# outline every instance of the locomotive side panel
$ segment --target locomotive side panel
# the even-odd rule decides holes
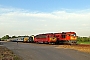
[[[41,35],[36,35],[34,41],[34,42],[38,43],[42,43],[47,42],[47,35],[44,34],[44,35],[39,34]]]
[[[24,37],[23,42],[25,43],[29,42],[29,37]]]
[[[35,42],[42,43],[55,43],[57,39],[54,37],[54,34],[42,34],[35,36]]]

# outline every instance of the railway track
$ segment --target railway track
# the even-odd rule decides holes
[[[89,47],[90,47],[90,44],[78,44],[77,46]]]

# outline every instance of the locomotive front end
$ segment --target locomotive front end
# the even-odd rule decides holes
[[[77,42],[77,38],[76,34],[71,34],[70,37],[70,42],[69,40],[70,44],[76,44]]]

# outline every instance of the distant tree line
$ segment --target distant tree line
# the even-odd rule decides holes
[[[6,40],[12,38],[24,37],[29,37],[27,36],[11,36],[11,37],[8,35],[6,35],[2,37],[1,36],[0,40]]]
[[[1,42],[1,37],[0,40]]]
[[[80,42],[90,42],[90,37],[79,37],[76,39]]]

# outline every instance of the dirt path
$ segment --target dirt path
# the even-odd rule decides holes
[[[61,48],[68,49],[72,49],[77,50],[83,52],[90,53],[90,45],[60,45],[55,48]]]

